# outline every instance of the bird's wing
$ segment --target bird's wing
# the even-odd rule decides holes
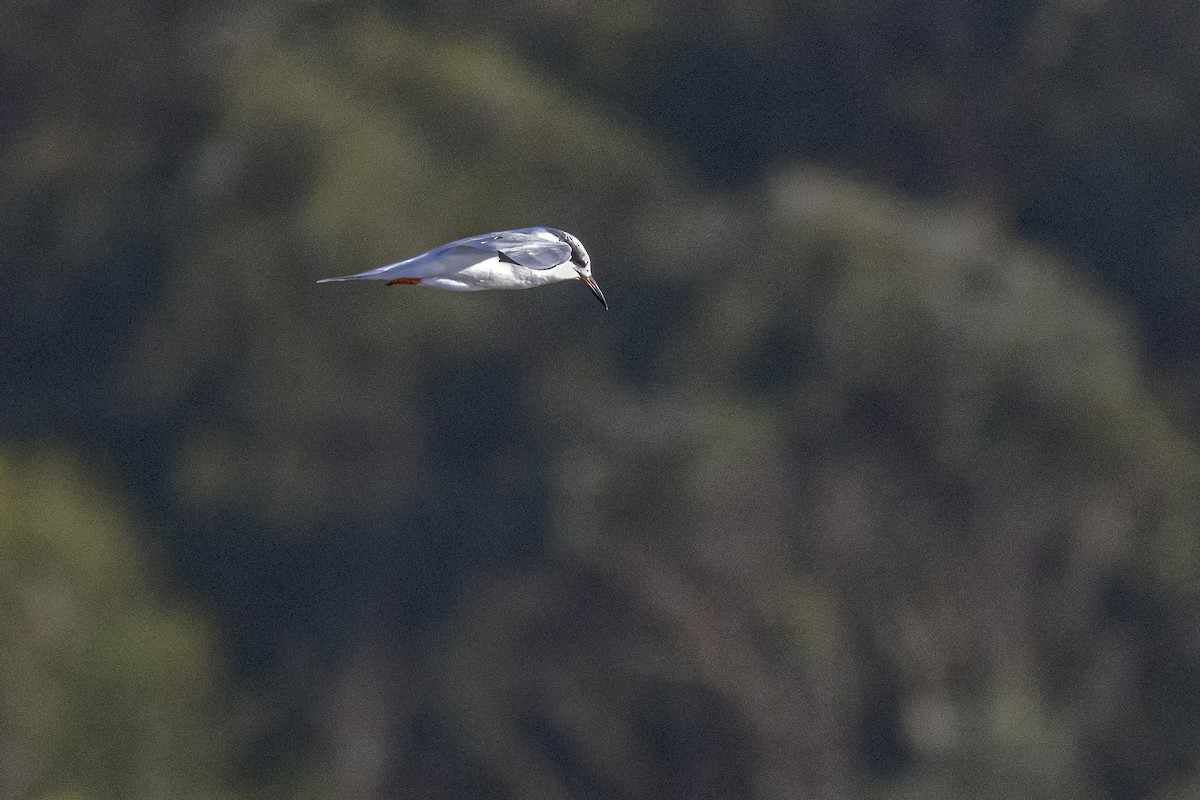
[[[479,237],[476,240],[480,249],[499,254],[502,260],[506,260],[531,269],[549,269],[564,263],[570,259],[571,251],[570,245],[545,228],[526,228],[500,232]]]
[[[496,257],[532,269],[548,269],[568,261],[571,254],[570,245],[557,237],[551,230],[544,228],[523,228],[469,237],[445,244],[428,251],[391,264],[353,275],[323,279],[317,282],[356,280],[389,280],[399,277],[425,278],[461,270]]]

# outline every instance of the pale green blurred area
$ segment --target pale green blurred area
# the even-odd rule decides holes
[[[1197,303],[1196,203],[1153,177],[1194,175],[1195,60],[1148,35],[1199,30],[1194,13],[1155,3],[1167,21],[1134,24],[1133,6],[1052,3],[934,32],[910,60],[887,50],[930,20],[888,4],[624,3],[410,4],[15,4],[0,39],[0,258],[6,266],[0,431],[0,800],[144,798],[864,798],[1190,798],[1200,785],[1199,458],[1196,447]],[[462,235],[534,223],[565,228],[585,241],[613,310],[604,314],[581,285],[474,295],[314,282],[379,265]],[[795,103],[846,108],[847,144],[829,145]],[[728,124],[756,162],[747,168],[706,137]],[[989,51],[993,20],[1023,34],[1009,61]],[[945,172],[918,191],[903,158],[911,149]],[[847,65],[844,84],[819,87],[807,60]],[[739,80],[779,92],[728,110]],[[790,69],[798,96],[762,77]],[[697,85],[727,79],[706,106]]]
[[[0,459],[0,718],[4,721],[3,797],[223,797],[216,771],[223,757],[221,714],[213,712],[214,680],[219,677],[212,627],[192,610],[164,600],[149,578],[131,520],[110,491],[104,491],[74,459],[50,448],[40,454],[7,452]]]

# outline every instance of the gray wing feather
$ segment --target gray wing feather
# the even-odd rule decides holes
[[[570,256],[570,246],[565,243],[549,243],[539,242],[522,245],[511,245],[498,248],[498,252],[520,265],[528,268],[539,269],[548,269],[567,262]]]
[[[484,248],[503,254],[507,259],[527,268],[538,269],[548,269],[564,263],[570,259],[571,251],[570,245],[545,228],[526,228],[505,231],[480,237],[476,241],[480,248]]]
[[[394,277],[424,277],[445,272],[448,268],[460,270],[497,256],[531,269],[548,269],[569,261],[571,254],[570,245],[559,238],[553,230],[542,227],[528,227],[464,238],[388,265],[353,275],[323,279],[317,282],[356,280],[388,280]]]

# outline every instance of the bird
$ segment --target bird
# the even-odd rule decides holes
[[[608,305],[602,292],[591,273],[591,263],[587,251],[575,236],[559,229],[537,226],[511,229],[462,238],[391,264],[355,274],[321,279],[318,283],[358,280],[386,281],[387,285],[419,285],[454,291],[472,291],[506,289],[525,289],[568,280],[583,280],[607,311]]]

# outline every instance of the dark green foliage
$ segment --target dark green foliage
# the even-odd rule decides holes
[[[1184,798],[1200,784],[1200,657],[1194,652],[1200,474],[1195,438],[1196,292],[1194,14],[1178,4],[743,4],[495,4],[380,7],[303,2],[250,7],[97,3],[59,15],[26,3],[0,28],[0,251],[6,268],[0,384],[0,660],[0,796],[97,798],[214,796],[514,798]],[[582,237],[613,310],[604,315],[582,285],[477,295],[313,282],[385,263],[461,235],[526,224],[554,224]],[[72,451],[112,466],[101,481],[75,465]],[[147,510],[136,528],[115,497]],[[168,585],[209,618],[178,610]]]

